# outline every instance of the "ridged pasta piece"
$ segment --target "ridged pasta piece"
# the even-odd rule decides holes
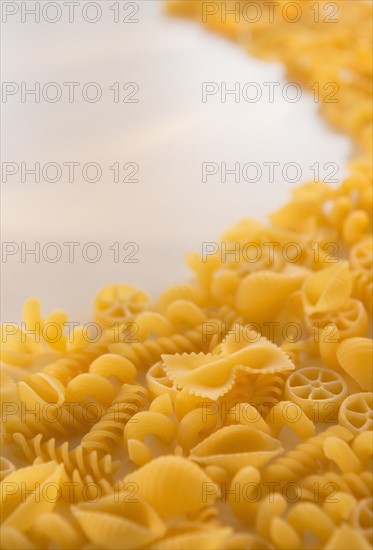
[[[157,458],[136,471],[124,477],[124,483],[135,483],[138,488],[138,494],[150,503],[160,515],[167,517],[194,512],[206,506],[213,504],[219,493],[217,486],[203,471],[199,466],[184,458],[170,455],[166,455]],[[214,488],[213,495],[207,488]]]
[[[276,403],[281,400],[284,392],[285,382],[286,378],[291,371],[287,371],[283,373],[267,374],[260,374],[255,381],[252,394],[249,402],[260,408],[264,404],[266,405]]]
[[[305,367],[290,374],[285,383],[285,397],[299,406],[307,415],[312,421],[319,422],[325,421],[330,422],[337,418],[339,406],[348,393],[348,387],[346,382],[342,376],[331,370],[318,367]]]
[[[353,246],[350,252],[350,260],[353,277],[353,295],[362,301],[367,309],[368,313],[372,312],[373,278],[373,241],[371,236],[358,242]]]
[[[370,495],[370,497],[362,499],[357,505],[353,512],[351,519],[351,525],[363,536],[372,544],[373,540],[373,499]]]
[[[305,442],[298,444],[294,449],[287,452],[282,456],[278,458],[271,464],[264,469],[262,478],[266,481],[275,481],[280,483],[294,481],[305,476],[318,471],[324,458],[323,445],[325,440],[330,437],[337,437],[348,442],[353,439],[353,435],[348,429],[338,426],[332,426]]]
[[[1,542],[2,548],[6,549],[17,550],[32,550],[36,548],[35,546],[24,533],[16,528],[12,527],[2,527],[1,532]]]
[[[192,447],[194,447],[209,435],[211,434],[218,424],[218,417],[215,410],[209,410],[208,408],[198,407],[184,415],[177,428],[177,439],[184,452],[188,453]]]
[[[323,448],[324,452],[328,459],[332,460],[339,467],[342,472],[349,472],[358,473],[363,470],[363,464],[361,459],[346,442],[336,437],[331,437],[324,441]]]
[[[292,401],[280,401],[271,408],[266,420],[271,430],[272,434],[277,437],[284,426],[288,426],[299,438],[306,440],[313,436],[315,433],[315,427],[313,423],[304,412],[301,407]]]
[[[113,376],[115,377],[123,383],[132,382],[136,375],[136,368],[132,363],[120,355],[110,354],[103,354],[92,362],[89,368],[89,372],[96,375],[102,376],[106,378]]]
[[[147,370],[146,377],[146,384],[150,394],[153,397],[157,397],[165,394],[169,395],[171,399],[175,399],[178,394],[178,390],[174,386],[173,381],[169,379],[164,369],[163,363],[160,360]]]
[[[148,544],[153,540],[163,535],[166,530],[164,523],[151,506],[144,500],[139,497],[135,487],[135,491],[121,491],[103,498],[95,502],[83,502],[71,508],[73,514],[89,541],[99,548],[126,549],[130,550],[140,548]]]
[[[352,444],[352,448],[359,458],[364,461],[365,460],[373,455],[373,440],[371,431],[366,430],[355,437],[355,438]]]
[[[271,435],[274,435],[273,424],[269,426],[257,409],[249,403],[241,403],[236,404],[235,406],[226,411],[223,409],[221,414],[223,422],[227,424],[236,424],[245,425]]]
[[[89,403],[98,403],[104,406],[108,405],[115,398],[115,390],[112,384],[106,379],[99,375],[91,373],[83,373],[71,380],[66,388],[66,401],[73,403],[77,403],[83,406]]]
[[[142,411],[135,414],[126,425],[124,429],[124,435],[125,441],[138,440],[144,442],[145,437],[152,435],[156,436],[165,443],[170,443],[175,439],[177,430],[174,422],[166,416],[158,412],[152,411]]]
[[[341,307],[350,296],[352,288],[352,277],[347,262],[342,261],[334,266],[326,268],[317,272],[311,274],[305,281],[303,287],[303,297],[305,310],[308,315],[336,310]]]
[[[246,276],[241,282],[237,290],[235,301],[235,308],[242,314],[249,317],[253,321],[266,320],[270,314],[271,318],[278,313],[289,295],[300,287],[309,272],[299,268],[287,273],[276,273],[269,271],[262,271],[253,273]]]
[[[173,324],[175,328],[179,329],[181,326],[186,325],[190,327],[194,327],[199,325],[207,320],[207,315],[201,308],[191,301],[179,299],[168,305],[165,314],[166,318]]]
[[[121,324],[128,320],[132,320],[134,315],[138,314],[150,306],[150,297],[138,288],[124,284],[112,284],[100,289],[95,296],[93,305],[94,321],[104,328],[108,328],[116,324]]]
[[[221,267],[222,264],[220,254],[210,254],[205,257],[201,257],[198,253],[188,253],[186,256],[186,261],[188,266],[195,274],[198,282],[202,289],[206,290],[206,296],[209,289],[212,277],[214,272]],[[188,295],[188,299],[190,299],[191,293]],[[203,305],[205,298],[201,302]]]
[[[136,339],[142,342],[147,340],[152,335],[160,337],[170,336],[174,332],[174,328],[171,322],[162,314],[152,311],[144,311],[135,318],[134,323],[137,330],[134,335]]]
[[[46,374],[52,376],[58,380],[66,387],[73,378],[82,373],[87,372],[91,363],[92,362],[103,353],[107,353],[108,349],[104,344],[92,344],[78,351],[74,351],[65,355],[65,356],[50,363],[41,370]]]
[[[83,437],[81,441],[81,446],[88,450],[95,450],[110,453],[113,447],[122,440],[124,429],[127,424],[135,414],[145,407],[147,395],[146,389],[139,385],[123,384],[118,394],[112,402],[110,406],[100,418]]]
[[[32,527],[28,533],[32,541],[41,547],[55,543],[63,550],[73,550],[86,544],[87,540],[82,531],[61,515],[52,512],[43,514],[37,517]]]
[[[231,270],[226,269],[224,270],[220,270],[214,273],[211,283],[211,295],[214,302],[220,305],[228,305],[234,308],[235,300],[235,292],[239,284],[240,280],[239,275],[235,272]]]
[[[170,395],[165,393],[158,396],[153,399],[149,406],[149,410],[152,411],[158,412],[167,416],[171,415],[173,412],[173,404]]]
[[[361,209],[355,209],[354,211],[350,212],[344,221],[342,231],[342,236],[344,241],[350,246],[358,242],[363,238],[369,234],[371,223],[370,217],[368,213]]]
[[[215,403],[212,399],[207,398],[190,394],[187,389],[180,390],[182,391],[177,391],[174,403],[174,409],[176,417],[180,421],[190,412],[201,407],[206,416],[213,415],[217,413],[219,408],[219,404]]]
[[[186,300],[191,302],[201,307],[207,305],[207,294],[203,290],[196,286],[191,284],[179,284],[170,287],[161,294],[157,300],[156,307],[161,313],[165,314],[167,309],[169,305],[173,303],[177,300]]]
[[[77,325],[68,339],[64,332],[67,316],[57,309],[43,318],[38,299],[29,299],[23,307],[24,330],[12,322],[1,326],[3,372],[1,394],[4,454],[0,467],[2,480],[2,548],[64,548],[92,550],[122,548],[248,550],[299,549],[311,546],[331,550],[370,549],[372,541],[372,404],[371,341],[367,333],[371,318],[373,287],[372,252],[372,100],[371,2],[320,2],[270,3],[271,18],[262,3],[183,0],[168,2],[170,12],[189,14],[214,31],[230,37],[259,58],[284,63],[288,80],[314,92],[315,97],[328,121],[354,138],[362,156],[348,167],[349,174],[337,188],[322,181],[308,182],[292,190],[290,201],[269,216],[269,225],[245,218],[227,230],[206,257],[190,253],[186,259],[197,281],[174,286],[163,292],[153,307],[147,294],[127,284],[112,284],[97,292],[93,314],[104,330],[97,343],[88,343],[85,328]],[[284,425],[306,440],[283,454],[279,435]],[[316,421],[336,421],[337,410],[339,423],[313,436],[314,427],[304,410]],[[156,454],[167,445],[169,454],[152,460],[151,434],[167,439],[156,443]],[[288,502],[286,487],[295,483],[302,491],[299,503]],[[267,323],[276,328],[264,346],[269,355],[258,353]],[[123,483],[115,480],[119,464],[129,472]],[[45,497],[51,488],[63,491],[57,502]],[[293,339],[289,325],[299,327],[302,336]],[[251,529],[241,533],[229,507],[241,523]],[[246,363],[247,348],[255,349],[255,358]],[[290,257],[289,246],[300,253],[296,259]],[[260,17],[254,22],[251,17],[254,7]],[[31,468],[22,468],[24,461],[34,462]],[[13,490],[24,483],[26,492]],[[252,333],[259,341],[246,341]],[[277,487],[270,496],[268,486]]]
[[[63,386],[57,379],[43,373],[36,373],[26,378],[27,381],[20,381],[18,384],[18,395],[13,407],[9,409],[7,414],[3,421],[3,426],[6,433],[11,434],[18,432],[22,433],[26,438],[33,438],[36,434],[41,433],[46,437],[63,436],[78,432],[83,428],[79,418],[74,417],[74,409],[65,403],[65,390]]]
[[[313,503],[305,503],[298,503],[287,513],[287,520],[290,524],[297,532],[302,540],[306,530],[310,531],[319,539],[322,544],[326,544],[335,529],[335,524],[326,512]]]
[[[302,542],[301,538],[294,527],[288,522],[284,519],[279,517],[275,517],[272,521],[270,527],[270,533],[271,539],[275,545],[279,550],[299,550],[302,546]]]
[[[63,352],[66,350],[67,336],[63,334],[64,325],[67,321],[67,316],[65,312],[61,310],[56,310],[49,313],[45,319],[42,318],[40,301],[36,298],[30,298],[23,304],[22,316],[26,326],[26,330],[34,334],[35,340],[44,342],[52,349],[58,352]]]
[[[254,534],[240,533],[235,532],[232,536],[228,538],[223,547],[226,550],[244,550],[248,549],[253,550],[273,550],[273,546],[269,542]]]
[[[186,529],[180,529],[181,532],[163,538],[150,546],[149,549],[154,550],[219,550],[222,546],[227,538],[232,532],[230,528],[213,527],[207,526],[202,528]]]
[[[129,439],[127,442],[127,449],[129,458],[134,464],[138,466],[142,466],[149,462],[154,457],[148,445],[140,440],[136,439]]]
[[[40,463],[45,463],[51,460],[64,465],[65,472],[70,476],[77,470],[82,477],[91,476],[92,480],[100,480],[103,478],[110,480],[117,469],[118,469],[119,463],[112,460],[111,455],[107,454],[103,456],[98,455],[96,451],[88,451],[81,446],[77,446],[72,450],[70,449],[69,442],[65,441],[62,445],[58,445],[54,439],[43,442],[41,434],[37,435],[33,440],[26,440],[22,434],[13,434],[13,440],[22,450],[29,462]]]
[[[329,516],[335,524],[339,524],[343,521],[347,521],[351,516],[352,513],[356,506],[357,502],[355,498],[349,493],[345,493],[338,489],[333,495],[333,499],[327,499],[323,504],[322,508]]]
[[[244,466],[238,470],[234,476],[229,487],[228,500],[231,508],[236,516],[244,525],[251,526],[255,525],[255,520],[258,507],[257,504],[260,497],[258,494],[258,489],[260,486],[261,477],[258,469],[252,466]]]
[[[336,528],[327,543],[325,547],[329,550],[348,550],[353,547],[356,550],[368,550],[372,547],[367,540],[363,536],[348,525],[343,525],[338,528]]]
[[[368,315],[361,301],[354,298],[348,298],[339,309],[331,312],[314,314],[309,316],[309,326],[316,327],[319,329],[323,329],[326,325],[334,324],[338,332],[339,338],[342,340],[353,337],[361,336],[365,336],[368,328]]]
[[[53,484],[57,486],[63,474],[63,465],[58,465],[56,462],[52,461],[47,463],[22,468],[8,475],[3,481],[1,487],[0,520],[3,527],[13,527],[22,532],[27,531],[33,524],[38,515],[51,511],[57,503],[56,498],[49,498],[47,499],[43,497],[43,489],[49,485]],[[12,487],[11,491],[8,489]]]
[[[373,431],[373,392],[363,392],[361,393],[355,393],[348,396],[342,403],[340,407],[338,417],[339,423],[355,434],[361,433],[367,430]]]
[[[241,425],[233,425],[221,428],[191,449],[189,458],[201,464],[221,466],[233,474],[242,467],[247,466],[253,466],[259,468],[263,466],[277,455],[283,452],[283,448],[280,441],[264,433],[250,427]]]
[[[364,390],[371,391],[373,388],[373,371],[372,367],[373,347],[373,340],[369,338],[350,338],[342,341],[337,350],[337,358],[341,366],[353,379],[357,381],[360,387]]]
[[[279,493],[275,492],[270,498],[266,497],[258,502],[258,511],[257,509],[255,524],[257,533],[264,538],[267,538],[270,531],[270,527],[273,519],[284,514],[287,508],[287,504],[285,498]]]
[[[169,337],[163,337],[153,340],[148,340],[142,343],[126,344],[110,344],[109,348],[112,353],[118,354],[132,361],[136,368],[148,368],[160,360],[162,354],[177,353],[185,352],[189,353],[202,350],[208,347],[208,338],[206,339],[203,331],[203,327],[200,326],[180,334],[175,334]]]
[[[352,472],[342,473],[339,474],[331,471],[327,471],[321,475],[309,475],[302,479],[300,485],[307,490],[313,490],[317,487],[317,498],[322,502],[329,499],[331,495],[334,496],[336,490],[350,494],[358,499],[367,497],[371,494],[373,487],[373,473],[368,471],[362,472],[358,474]]]

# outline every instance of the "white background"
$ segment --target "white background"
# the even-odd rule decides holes
[[[23,301],[30,296],[40,296],[45,311],[55,308],[65,308],[73,321],[84,322],[90,318],[91,299],[98,288],[109,283],[121,281],[136,284],[154,295],[171,283],[186,279],[189,275],[183,258],[188,250],[200,251],[202,242],[215,240],[228,225],[243,217],[253,217],[264,220],[266,214],[287,200],[292,184],[283,178],[280,171],[274,183],[268,183],[265,173],[259,182],[234,181],[233,175],[223,184],[218,176],[202,183],[202,162],[233,163],[296,162],[302,167],[302,182],[314,177],[309,167],[316,163],[334,162],[340,165],[340,178],[351,150],[348,138],[332,132],[317,113],[318,107],[310,94],[303,93],[300,101],[293,103],[283,100],[284,72],[281,66],[252,59],[238,46],[189,21],[167,17],[163,12],[162,1],[139,1],[138,23],[113,23],[114,12],[108,9],[114,2],[101,2],[102,16],[96,24],[85,22],[80,7],[76,9],[76,21],[69,24],[67,10],[58,23],[36,22],[29,15],[23,24],[19,12],[2,25],[2,78],[4,82],[26,82],[29,88],[37,82],[79,82],[74,103],[68,103],[66,87],[59,103],[36,102],[29,95],[23,104],[19,93],[2,102],[2,162],[49,163],[80,162],[74,183],[68,183],[66,175],[57,183],[35,182],[31,175],[22,184],[19,173],[2,183],[2,240],[33,248],[55,240],[64,252],[61,261],[53,263],[27,255],[24,263],[20,253],[2,259],[2,320],[18,322]],[[228,95],[226,104],[217,95],[202,103],[202,82],[227,83],[228,88],[256,81],[263,90],[263,98],[253,104]],[[114,103],[110,84],[137,82],[140,88],[138,104]],[[135,162],[140,166],[139,183],[113,183],[113,162]],[[136,242],[139,247],[138,264],[115,263],[110,246],[114,243]],[[100,163],[104,174],[98,183],[83,182],[81,167],[88,162]],[[100,84],[104,94],[98,103],[89,103],[82,99],[82,85],[92,81]],[[82,258],[83,245],[95,241],[102,250],[102,258],[96,263],[89,263]],[[274,102],[270,103],[264,82],[279,82]],[[74,262],[70,263],[64,242],[78,242]]]

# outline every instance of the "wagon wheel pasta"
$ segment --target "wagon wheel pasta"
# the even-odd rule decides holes
[[[107,328],[115,324],[120,324],[128,320],[132,319],[132,316],[146,309],[149,304],[150,300],[149,296],[139,289],[123,284],[118,284],[114,285],[109,285],[100,290],[97,294],[94,301],[94,315],[95,321],[103,327]]]
[[[344,400],[340,407],[338,417],[340,424],[344,426],[356,434],[360,433],[366,430],[373,430],[373,393],[369,392],[364,393],[356,393],[349,396]]]
[[[300,406],[310,418],[318,422],[326,420],[329,421],[335,418],[339,407],[347,393],[347,384],[341,375],[333,371],[315,367],[307,367],[296,371],[288,377],[285,386],[285,394],[287,398]]]
[[[372,100],[371,3],[358,0],[271,2],[169,0],[167,11],[199,20],[205,28],[229,37],[260,59],[283,62],[288,79],[316,97],[326,120],[355,141],[356,157],[349,166],[346,178],[336,187],[323,182],[305,182],[292,190],[290,200],[268,216],[268,224],[251,219],[240,220],[222,233],[216,250],[205,258],[195,251],[186,257],[194,279],[171,286],[153,300],[144,291],[121,282],[104,286],[93,299],[93,318],[101,330],[97,342],[87,343],[83,326],[77,326],[67,338],[67,315],[59,309],[42,316],[40,302],[34,298],[27,300],[22,312],[23,326],[5,322],[1,327],[1,532],[2,549],[132,549],[234,550],[369,549],[372,543],[373,435],[372,340],[370,331],[372,320]],[[222,246],[240,253],[225,260],[220,252]],[[298,253],[294,262],[283,251],[290,247]],[[269,243],[277,243],[271,255],[266,247]]]

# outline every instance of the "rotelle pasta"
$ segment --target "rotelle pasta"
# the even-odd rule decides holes
[[[356,157],[346,178],[337,189],[322,183],[307,183],[293,190],[290,202],[270,215],[268,225],[244,219],[222,234],[222,243],[239,243],[241,251],[251,244],[298,242],[300,249],[299,262],[288,262],[279,252],[250,261],[242,254],[237,262],[225,262],[217,252],[204,258],[193,252],[186,258],[195,280],[170,287],[154,301],[144,291],[123,283],[107,285],[93,299],[93,318],[100,328],[100,339],[90,343],[81,325],[68,335],[66,313],[56,310],[43,317],[38,299],[29,299],[24,306],[22,328],[6,322],[1,326],[1,549],[110,549],[115,548],[240,550],[259,549],[370,549],[373,538],[372,461],[373,443],[372,320],[372,104],[371,3],[355,0],[250,3],[241,1],[170,0],[166,5],[170,13],[192,17],[209,29],[231,37],[257,57],[284,62],[288,76],[314,92],[318,82],[323,116],[336,128],[348,134],[356,144]],[[251,18],[248,3],[260,10],[271,9],[272,17]],[[336,83],[339,102],[326,101],[331,90],[321,83]],[[330,255],[330,242],[339,253]]]

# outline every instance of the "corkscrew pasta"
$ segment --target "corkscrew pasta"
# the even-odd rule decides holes
[[[372,489],[373,418],[372,319],[372,102],[371,3],[358,0],[271,2],[172,0],[166,2],[169,13],[192,17],[214,32],[224,34],[261,59],[283,62],[288,79],[314,94],[328,123],[353,138],[357,152],[346,177],[338,187],[322,182],[307,182],[293,190],[289,202],[270,215],[267,224],[250,219],[241,220],[223,233],[220,240],[229,250],[239,248],[239,258],[224,260],[218,250],[204,257],[193,251],[186,258],[194,280],[169,287],[154,301],[145,291],[121,282],[110,284],[98,291],[93,301],[93,318],[102,331],[97,342],[88,342],[81,325],[68,335],[66,313],[57,309],[44,316],[37,298],[27,299],[22,312],[23,326],[5,322],[1,327],[1,379],[0,536],[2,549],[64,549],[233,550],[370,549],[373,538]],[[279,251],[291,243],[299,253],[295,262]],[[253,16],[252,10],[262,13],[270,9],[271,18]],[[265,245],[273,242],[279,245],[269,255]]]

